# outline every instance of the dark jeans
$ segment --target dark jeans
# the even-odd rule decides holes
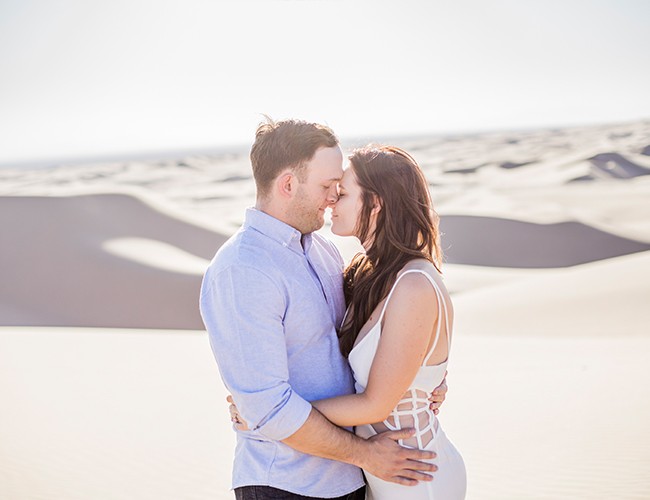
[[[315,500],[319,497],[310,497],[296,494],[268,486],[247,486],[234,489],[236,500]],[[347,495],[330,499],[329,500],[365,500],[365,487],[363,487]]]

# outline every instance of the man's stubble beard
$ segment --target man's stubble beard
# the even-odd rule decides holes
[[[299,184],[296,196],[290,207],[292,226],[296,228],[301,234],[307,234],[318,230],[324,226],[324,218],[320,214],[320,206],[314,207],[306,193],[304,187]]]

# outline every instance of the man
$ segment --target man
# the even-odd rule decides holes
[[[345,308],[342,287],[343,262],[335,246],[314,231],[323,227],[325,208],[337,201],[337,183],[342,175],[342,154],[336,137],[328,127],[292,120],[275,123],[269,120],[258,128],[251,152],[251,161],[257,189],[256,207],[248,209],[243,227],[221,247],[205,274],[201,294],[201,312],[222,377],[250,430],[238,430],[233,473],[233,486],[237,499],[307,498],[364,498],[364,482],[359,466],[385,480],[407,484],[432,478],[424,472],[437,470],[435,465],[417,460],[435,458],[435,453],[399,447],[396,440],[411,436],[411,430],[387,432],[366,440],[335,426],[310,405],[309,401],[355,392],[348,363],[340,353],[335,329],[341,323]]]

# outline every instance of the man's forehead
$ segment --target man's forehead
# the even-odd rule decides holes
[[[324,182],[339,182],[343,175],[343,156],[339,146],[331,148],[323,148],[317,151],[313,158],[309,163],[309,176]]]
[[[310,180],[313,180],[320,183],[326,183],[339,182],[342,178],[342,172],[337,175],[329,175],[323,172],[318,172],[316,168],[310,171],[309,176]]]
[[[317,167],[309,170],[311,170],[309,175],[322,181],[335,181],[337,182],[341,180],[343,176],[343,172],[342,168],[337,170],[335,167],[325,168],[326,167],[321,168]]]

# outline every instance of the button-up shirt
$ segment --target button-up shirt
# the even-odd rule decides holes
[[[250,431],[238,431],[233,470],[233,488],[250,485],[266,485],[302,495],[324,498],[342,496],[363,486],[360,469],[351,465],[302,453],[282,443],[305,423],[312,407],[309,401],[353,393],[353,381],[347,361],[341,355],[335,329],[341,322],[345,307],[342,289],[342,259],[335,245],[316,233],[302,235],[296,229],[261,211],[247,209],[244,226],[220,248],[204,276],[201,293],[201,312],[221,375]]]

